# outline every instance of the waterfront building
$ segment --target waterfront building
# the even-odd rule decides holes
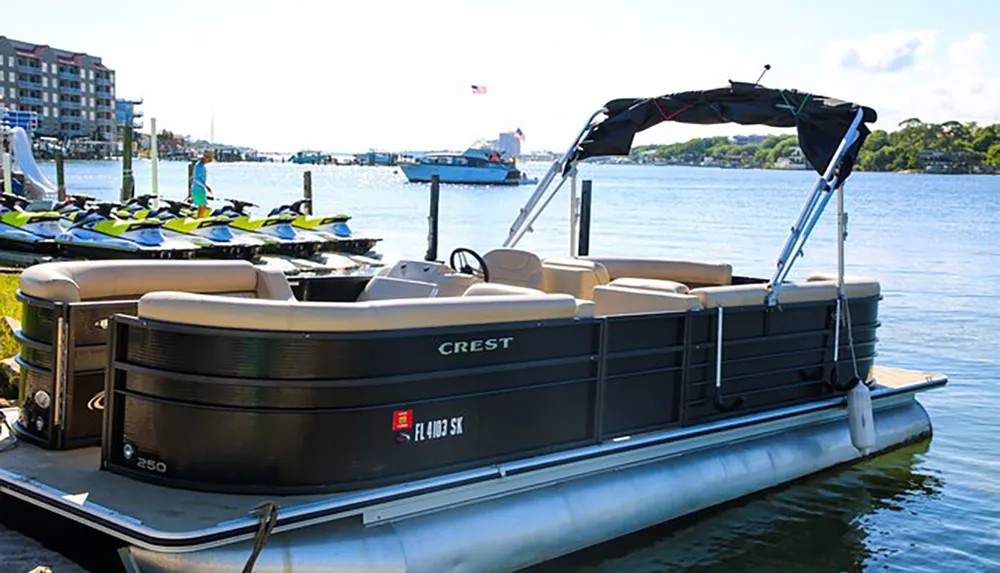
[[[65,139],[85,139],[97,142],[106,142],[110,147],[117,138],[115,126],[115,72],[104,65],[100,57],[12,39],[0,35],[0,105],[14,111],[33,111],[37,117],[36,135]]]

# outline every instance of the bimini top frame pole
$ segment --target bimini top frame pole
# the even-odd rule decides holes
[[[802,255],[803,249],[811,232],[820,218],[825,207],[843,182],[838,180],[839,167],[849,149],[859,137],[859,128],[864,116],[864,110],[859,108],[852,123],[846,132],[823,175],[819,177],[796,222],[792,229],[779,257],[774,275],[768,285],[767,303],[772,306],[775,304],[783,282],[787,277],[795,260]]]
[[[593,127],[595,118],[608,111],[605,107],[592,114],[567,151],[558,159],[554,162],[520,211],[510,229],[508,237],[502,245],[506,248],[514,248],[525,233],[531,231],[531,226],[557,194],[567,179],[575,174],[576,168],[575,163],[570,169],[566,169],[567,164],[573,160],[581,141]],[[564,175],[539,208],[535,209],[551,184],[560,173]]]

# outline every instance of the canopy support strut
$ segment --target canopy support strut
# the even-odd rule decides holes
[[[582,140],[591,129],[595,118],[608,110],[602,108],[591,115],[584,127],[574,139],[572,144],[566,152],[553,163],[534,191],[520,211],[510,229],[508,237],[502,247],[509,248],[515,247],[524,234],[530,231],[533,224],[558,192],[567,179],[576,175],[576,165],[572,166],[570,170],[565,170],[566,165],[570,162]],[[539,209],[534,210],[560,172],[565,172],[557,185],[551,192]]]
[[[838,169],[848,150],[859,137],[859,127],[865,114],[863,108],[859,108],[853,121],[845,134],[824,173],[817,181],[811,194],[807,200],[783,248],[778,260],[776,270],[768,285],[767,305],[771,306],[775,305],[782,285],[796,260],[803,254],[803,250],[808,238],[834,193],[839,191],[842,182],[838,180]]]

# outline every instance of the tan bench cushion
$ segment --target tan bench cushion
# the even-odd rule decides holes
[[[612,280],[607,270],[601,263],[587,259],[571,257],[551,257],[543,260],[543,268],[546,264],[559,267],[576,267],[588,269],[595,273],[597,284],[608,284]]]
[[[682,260],[601,256],[589,256],[585,259],[598,262],[606,268],[611,280],[628,277],[669,280],[687,284],[706,285],[728,285],[732,283],[732,266],[724,263],[710,263]]]
[[[569,294],[577,298],[592,300],[594,287],[603,284],[598,273],[594,269],[578,266],[564,266],[546,262],[542,266],[544,279],[543,290],[548,293],[556,293]]]
[[[20,289],[25,295],[56,302],[77,302],[89,300],[118,298],[130,299],[155,290],[175,290],[210,293],[256,292],[258,282],[258,275],[253,265],[246,261],[207,260],[203,261],[158,261],[108,260],[104,261],[75,261],[39,264],[26,269],[20,277]]]
[[[690,291],[687,285],[673,281],[657,279],[650,279],[630,277],[621,278],[615,279],[609,283],[612,286],[617,286],[645,290],[650,290],[666,292],[678,294],[686,294]]]
[[[437,285],[428,282],[379,276],[374,276],[367,284],[357,298],[358,302],[377,300],[385,300],[407,298],[426,298],[434,296],[437,292]]]
[[[516,249],[498,248],[484,254],[483,258],[488,268],[491,282],[539,289],[543,287],[542,264],[538,256],[531,252]]]
[[[516,296],[533,295],[531,296],[544,295],[547,293],[539,290],[522,287],[493,283],[479,283],[470,287],[463,296],[493,296],[497,295]],[[587,318],[595,316],[595,307],[592,301],[576,298],[576,302],[577,308],[575,314],[576,318]]]
[[[293,292],[284,273],[280,269],[270,268],[255,267],[257,278],[255,293],[256,298],[274,300],[283,300],[292,301],[296,300]],[[155,290],[162,290],[158,288]]]
[[[138,316],[145,318],[176,323],[214,327],[272,331],[314,332],[374,331],[447,326],[574,318],[578,310],[575,299],[567,295],[530,295],[513,297],[508,295],[388,300],[353,303],[316,303],[242,299],[178,292],[153,292],[139,299]]]
[[[767,288],[765,282],[756,284],[736,285],[696,288],[691,290],[690,294],[698,297],[704,308],[766,305]],[[835,282],[827,281],[816,281],[800,283],[784,283],[778,293],[777,304],[788,304],[821,301],[835,301],[838,297],[838,290]]]
[[[462,296],[481,296],[504,295],[543,295],[547,293],[537,289],[497,283],[489,283],[481,282],[470,286]]]
[[[881,295],[880,282],[872,278],[852,275],[845,275],[845,292],[848,298],[860,298],[875,297]],[[837,272],[818,272],[812,274],[807,278],[807,282],[832,282],[836,285],[837,277]]]
[[[765,304],[767,293],[766,284],[748,284],[746,285],[732,285],[696,288],[690,290],[690,295],[696,296],[700,301],[703,308],[750,306],[757,306]]]
[[[684,311],[701,308],[698,298],[690,295],[654,290],[632,288],[611,284],[613,285],[601,285],[594,288],[594,296],[595,312],[599,316],[678,311]]]

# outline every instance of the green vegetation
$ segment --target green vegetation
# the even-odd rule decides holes
[[[21,303],[15,299],[15,292],[19,285],[20,273],[0,274],[0,317],[11,317],[21,321]],[[20,350],[11,333],[4,327],[0,336],[0,359],[12,357]]]
[[[1000,165],[1000,124],[980,127],[974,122],[963,124],[953,120],[942,124],[924,123],[915,117],[899,123],[900,129],[891,133],[878,129],[870,135],[860,153],[858,167],[867,171],[900,171],[911,170],[967,173],[976,171],[995,172]]]
[[[954,121],[938,124],[928,123],[912,118],[900,123],[896,131],[875,130],[870,135],[860,153],[856,169],[863,171],[922,171],[944,173],[983,173],[1000,172],[1000,124],[980,127],[974,122],[964,124]],[[795,135],[767,136],[722,137],[700,138],[681,143],[637,146],[632,150],[631,159],[639,163],[659,163],[679,165],[704,165],[746,168],[802,168],[804,163]]]
[[[681,165],[706,165],[749,168],[772,168],[782,166],[801,165],[802,159],[795,135],[755,136],[735,138],[722,137],[698,138],[685,142],[666,145],[647,145],[634,147],[631,155],[635,161],[643,163],[663,163]]]

